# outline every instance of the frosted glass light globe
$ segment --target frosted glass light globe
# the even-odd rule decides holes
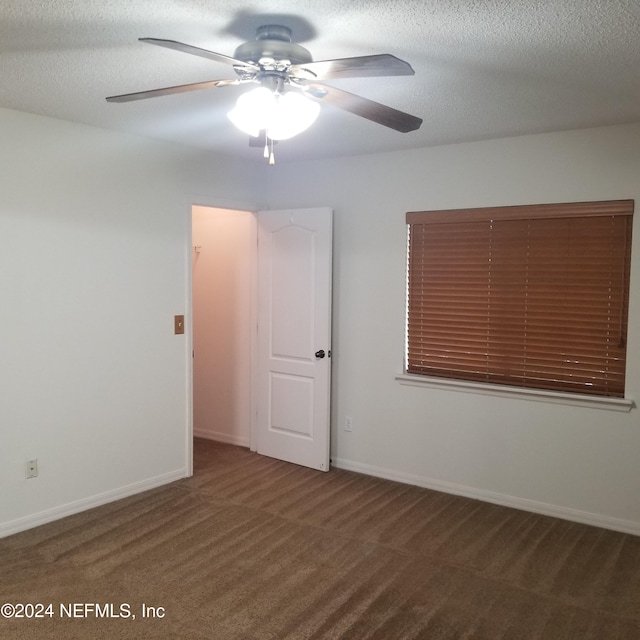
[[[320,109],[319,105],[298,93],[288,92],[278,97],[276,108],[272,114],[272,118],[267,129],[269,137],[274,140],[282,140],[290,138],[302,132],[312,125],[319,113]]]
[[[296,92],[287,92],[282,95],[277,95],[265,87],[260,87],[244,94],[239,97],[234,108],[227,114],[232,123],[241,130],[250,135],[256,137],[262,130],[266,130],[269,138],[273,140],[282,140],[290,138],[307,129],[316,120],[321,106]]]
[[[232,123],[241,130],[252,136],[258,136],[261,130],[267,129],[272,118],[273,112],[276,106],[276,96],[270,90],[265,87],[259,87],[240,96],[237,101],[235,107],[227,114]]]

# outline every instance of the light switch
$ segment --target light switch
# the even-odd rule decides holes
[[[177,315],[175,316],[174,317],[174,331],[175,335],[184,334],[184,315]]]

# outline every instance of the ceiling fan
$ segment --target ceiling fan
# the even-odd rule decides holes
[[[241,95],[235,108],[228,116],[236,126],[249,133],[254,146],[265,144],[265,157],[269,157],[268,146],[271,145],[270,163],[273,163],[273,142],[292,137],[312,124],[322,104],[331,105],[400,132],[416,131],[422,124],[422,119],[368,99],[325,84],[324,80],[350,78],[413,75],[414,71],[408,63],[390,54],[384,54],[315,61],[307,49],[291,41],[292,32],[288,27],[280,25],[264,25],[257,28],[255,41],[247,42],[237,47],[232,57],[176,41],[153,38],[139,38],[143,42],[187,53],[232,66],[237,76],[234,80],[217,80],[174,86],[107,97],[108,102],[120,103],[204,89],[253,83],[261,86],[256,90]]]

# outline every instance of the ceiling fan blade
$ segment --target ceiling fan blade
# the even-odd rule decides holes
[[[131,93],[107,97],[106,101],[116,103],[129,102],[137,100],[175,94],[217,87],[242,84],[241,80],[217,80],[181,85]]]
[[[234,66],[238,66],[250,69],[256,71],[260,70],[258,66],[252,63],[239,60],[228,56],[176,41],[163,39],[151,38],[139,38],[139,41],[163,47],[206,58],[218,62]]]
[[[333,79],[363,77],[372,77],[414,75],[414,71],[410,64],[390,54],[373,55],[312,62],[305,64],[292,65],[291,72],[293,76],[302,78],[311,79],[317,78],[322,80]]]
[[[321,104],[327,104],[344,110],[400,132],[406,133],[418,129],[422,123],[422,119],[368,99],[321,83],[313,83],[305,86],[305,95]]]

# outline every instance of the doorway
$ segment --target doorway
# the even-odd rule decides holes
[[[328,208],[257,211],[233,210],[193,204],[191,211],[192,259],[191,279],[192,346],[190,422],[194,436],[247,447],[259,453],[324,471],[329,471],[329,441],[330,435],[332,210]],[[187,449],[193,450],[191,437]]]
[[[253,414],[252,384],[255,330],[255,266],[256,226],[255,215],[249,211],[216,208],[208,206],[194,205],[192,209],[192,286],[193,376],[193,436],[247,447],[251,447],[252,418]]]

